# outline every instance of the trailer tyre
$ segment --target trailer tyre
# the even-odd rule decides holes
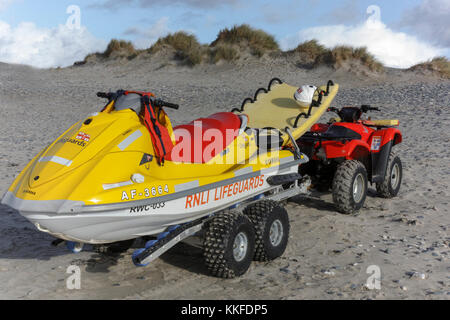
[[[350,214],[359,210],[363,205],[366,198],[368,185],[367,172],[364,165],[360,161],[354,160],[346,160],[338,166],[333,179],[332,186],[332,190],[333,200],[338,211],[345,214]]]
[[[273,260],[281,256],[284,252],[287,246],[289,235],[290,226],[287,211],[281,206],[274,201],[268,200],[263,200],[250,205],[244,210],[244,214],[251,220],[254,226],[256,234],[256,242],[254,260],[257,261],[268,261]]]
[[[243,275],[249,268],[254,255],[255,245],[255,232],[252,223],[245,215],[235,212],[228,212],[216,216],[206,224],[205,229],[206,229],[203,246],[204,263],[213,276],[224,278],[232,278]]]
[[[383,182],[376,184],[376,188],[378,193],[381,197],[388,198],[392,198],[396,196],[399,192],[402,180],[402,163],[399,156],[393,151],[391,151],[388,161],[385,176]]]

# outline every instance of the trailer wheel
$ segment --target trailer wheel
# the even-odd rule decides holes
[[[332,190],[333,200],[338,211],[345,214],[353,213],[359,210],[363,205],[366,198],[368,185],[367,174],[365,167],[360,161],[354,160],[347,160],[338,165],[338,166],[333,179]]]
[[[227,212],[214,217],[205,225],[206,229],[203,246],[203,252],[205,263],[208,269],[214,276],[224,278],[232,278],[243,275],[248,269],[251,263],[254,254],[255,244],[255,232],[252,223],[245,215],[235,212]]]
[[[393,151],[391,151],[388,161],[385,176],[383,182],[376,184],[376,188],[378,193],[381,197],[388,198],[392,198],[396,196],[399,192],[402,180],[402,163],[399,156]]]
[[[281,206],[274,201],[268,200],[263,200],[250,205],[244,210],[244,214],[251,220],[254,226],[256,234],[256,242],[254,260],[257,261],[268,261],[273,260],[281,256],[284,252],[287,246],[289,234],[290,226],[287,211]]]

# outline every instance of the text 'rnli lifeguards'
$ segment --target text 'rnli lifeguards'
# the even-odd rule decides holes
[[[186,199],[185,209],[192,208],[199,206],[208,204],[211,201],[217,201],[229,198],[245,192],[250,191],[263,186],[264,182],[264,175],[237,182],[227,185],[216,188],[213,190],[209,190],[192,195],[187,196]]]

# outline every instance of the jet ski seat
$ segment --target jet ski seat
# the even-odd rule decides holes
[[[242,117],[230,112],[220,112],[205,118],[200,118],[186,124],[175,127],[174,131],[176,143],[168,160],[179,162],[196,163],[205,163],[215,157],[218,152],[222,152],[228,145],[232,143],[235,139],[242,131],[240,126],[246,126],[247,121]],[[215,145],[217,148],[210,147],[206,150],[209,145]]]

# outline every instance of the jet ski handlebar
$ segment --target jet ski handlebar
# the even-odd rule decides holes
[[[167,102],[160,99],[150,98],[151,103],[156,107],[165,107],[174,109],[178,110],[180,105]],[[113,92],[97,92],[97,97],[102,98],[104,98],[110,100],[116,99],[118,97],[119,93]]]
[[[153,101],[152,99],[152,104],[156,107],[164,107],[171,108],[177,110],[179,109],[179,106],[180,105],[167,102],[160,99],[154,99]]]
[[[111,98],[113,93],[109,92],[110,93],[102,92],[97,92],[97,97],[102,98],[109,99]]]

